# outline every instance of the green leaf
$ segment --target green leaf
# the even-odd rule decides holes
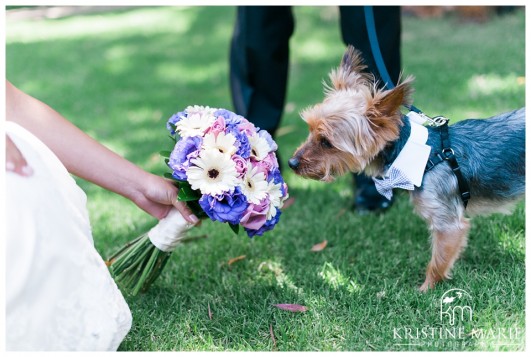
[[[239,234],[240,225],[236,224],[233,224],[229,223],[229,225],[233,232],[237,235]]]
[[[199,201],[187,201],[186,204],[190,209],[199,219],[208,218],[208,216],[204,211],[198,202]]]
[[[189,186],[191,185],[187,182],[189,181],[178,179],[174,179],[178,182],[179,186],[183,185],[187,185]]]
[[[191,186],[186,180],[184,181],[180,180],[179,179],[178,184],[179,189],[184,190],[191,190]]]
[[[167,178],[175,180],[175,179],[171,173],[164,173],[164,177]]]
[[[198,201],[201,196],[200,192],[197,190],[193,190],[188,182],[179,182],[179,186],[178,199],[180,201]]]
[[[171,154],[171,151],[162,150],[164,151],[159,151],[159,154],[164,157],[167,158],[169,158]]]

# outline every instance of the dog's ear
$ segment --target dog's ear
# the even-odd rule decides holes
[[[363,57],[361,51],[357,50],[351,45],[349,45],[346,50],[344,54],[340,65],[342,70],[349,74],[353,72],[357,73],[361,72],[368,67],[363,63]]]
[[[411,104],[411,96],[413,92],[412,84],[413,77],[409,76],[394,88],[390,90],[382,91],[377,91],[374,96],[373,102],[369,104],[366,114],[374,129],[381,137],[388,141],[396,139],[400,128],[401,118],[400,107],[403,105]]]
[[[374,104],[376,111],[380,116],[389,117],[394,116],[399,110],[401,106],[411,104],[411,98],[413,91],[412,83],[414,78],[410,76],[405,79],[405,80],[400,82],[396,87],[390,90],[376,92],[374,99]]]
[[[362,53],[354,48],[353,46],[349,45],[344,54],[339,68],[332,70],[329,75],[334,90],[342,90],[355,87],[361,84],[366,84],[370,75],[362,72],[368,67],[363,62]],[[330,90],[333,88],[328,88],[326,89]]]

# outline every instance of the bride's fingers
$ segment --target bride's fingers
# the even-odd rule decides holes
[[[27,163],[24,157],[17,147],[10,138],[6,134],[6,171],[10,171],[18,174],[22,176],[30,176],[33,174],[33,170]]]
[[[201,222],[200,221],[184,203],[179,201],[175,200],[173,205],[183,216],[187,221],[195,225],[196,225]]]

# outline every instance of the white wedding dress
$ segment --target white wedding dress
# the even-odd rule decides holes
[[[24,177],[10,172],[6,172],[6,349],[31,351],[70,350],[92,351],[101,350],[116,350],[130,329],[132,320],[130,311],[121,293],[110,275],[104,262],[94,247],[86,205],[86,196],[55,155],[38,139],[22,127],[12,122],[6,122],[6,132],[19,149],[34,172],[31,177]]]

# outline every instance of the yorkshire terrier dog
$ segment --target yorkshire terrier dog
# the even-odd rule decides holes
[[[427,268],[425,282],[419,287],[422,292],[434,287],[437,282],[450,277],[451,268],[467,244],[467,237],[470,227],[468,216],[498,212],[509,213],[518,200],[525,194],[525,107],[515,111],[486,119],[467,119],[446,128],[452,147],[441,150],[441,129],[428,126],[425,144],[430,155],[426,167],[422,166],[419,187],[410,186],[411,199],[416,211],[427,223],[431,232],[432,256]],[[337,176],[350,172],[363,172],[377,180],[384,177],[407,143],[414,125],[408,116],[402,114],[401,107],[411,105],[412,84],[413,78],[408,77],[391,90],[379,89],[373,75],[362,72],[367,68],[362,62],[361,53],[350,45],[343,57],[340,66],[329,74],[331,85],[325,84],[325,97],[323,101],[302,111],[301,115],[309,127],[309,136],[289,161],[289,165],[297,175],[330,183]],[[458,163],[458,169],[445,159],[446,154],[455,158]],[[468,183],[468,192],[462,193],[461,181]]]

